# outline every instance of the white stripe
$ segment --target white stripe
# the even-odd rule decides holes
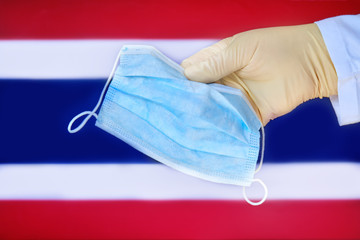
[[[107,78],[114,63],[117,54],[122,46],[126,44],[149,45],[153,46],[178,63],[205,47],[214,43],[218,40],[145,40],[122,39],[120,40],[4,40],[0,41],[0,78],[50,79],[93,78]]]
[[[89,164],[84,165],[76,164],[63,165],[59,164],[52,165],[0,165],[0,199],[243,199],[241,187],[214,183],[191,177],[159,164],[103,164],[99,165]],[[267,184],[269,192],[269,199],[360,199],[360,164],[356,163],[338,163],[265,164],[260,173],[256,177],[260,178]],[[263,191],[260,186],[255,185],[247,190],[249,197],[258,198],[262,197]]]

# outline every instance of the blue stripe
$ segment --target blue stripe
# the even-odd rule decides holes
[[[104,83],[105,79],[93,80],[0,80],[0,163],[130,163],[154,163],[156,162],[109,134],[94,126],[95,119],[90,120],[83,130],[76,134],[69,134],[66,129],[69,121],[79,112],[92,109],[96,103]],[[266,134],[265,162],[333,161],[342,160],[360,162],[360,124],[339,127],[335,114],[328,99],[317,99],[303,104],[289,114],[269,123],[265,128]]]

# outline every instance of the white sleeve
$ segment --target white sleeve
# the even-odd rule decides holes
[[[340,125],[345,125],[360,122],[360,14],[358,15],[346,15],[330,18],[315,22],[319,28],[321,32],[338,76],[338,95],[329,97],[334,109]]]

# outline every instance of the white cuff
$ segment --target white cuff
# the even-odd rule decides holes
[[[330,97],[333,106],[340,125],[345,125],[360,122],[360,15],[344,15],[323,20],[316,22],[321,32],[338,76],[338,95]]]

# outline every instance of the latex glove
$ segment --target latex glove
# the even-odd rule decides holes
[[[190,80],[207,83],[215,82],[241,89],[248,98],[262,123],[266,125],[270,120],[283,115],[291,111],[300,104],[310,99],[326,97],[337,94],[337,75],[323,39],[321,33],[316,24],[258,29],[237,34],[200,51],[182,62],[186,77]]]

